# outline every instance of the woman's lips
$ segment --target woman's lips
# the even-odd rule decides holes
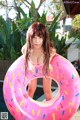
[[[39,44],[34,44],[37,45],[41,45]]]

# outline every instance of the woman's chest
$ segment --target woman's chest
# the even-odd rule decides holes
[[[35,65],[40,64],[42,65],[44,61],[44,55],[43,54],[41,55],[31,55],[30,58],[30,62]]]

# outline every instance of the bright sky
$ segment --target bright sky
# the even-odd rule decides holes
[[[42,5],[39,10],[40,16],[44,10],[44,6],[50,5],[49,4],[50,1],[48,0],[46,0],[45,4]],[[8,14],[10,18],[13,18],[11,19],[15,18],[16,14],[14,9],[10,9],[12,10],[9,10],[9,14]],[[0,15],[1,15],[5,18],[6,18],[5,14],[6,16],[6,8],[1,8],[0,11]],[[24,13],[28,13],[28,9],[24,4],[22,6],[21,4],[21,8],[26,12]],[[34,0],[35,6],[37,7],[38,6],[40,1],[38,0]],[[14,4],[13,0],[7,0],[9,5],[10,5],[10,6]],[[45,11],[47,9],[45,6]],[[30,2],[31,0],[28,1]],[[2,0],[4,1],[6,0]]]

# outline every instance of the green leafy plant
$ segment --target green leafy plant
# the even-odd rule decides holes
[[[0,28],[0,59],[5,59],[14,60],[20,56],[21,54],[21,49],[22,47],[25,43],[25,37],[26,37],[25,35],[28,28],[34,21],[38,21],[43,23],[48,29],[50,34],[50,40],[55,43],[54,44],[54,45],[57,50],[58,53],[66,57],[66,51],[69,46],[69,44],[67,47],[65,43],[66,39],[67,38],[61,37],[63,38],[59,39],[59,35],[56,35],[56,31],[59,27],[58,26],[58,21],[60,14],[60,13],[55,17],[53,21],[49,24],[46,22],[46,14],[44,11],[43,13],[40,17],[39,13],[36,10],[33,1],[32,1],[31,5],[32,5],[29,10],[29,15],[28,15],[24,12],[20,6],[17,6],[18,11],[17,16],[17,17],[16,21],[13,21],[9,19],[7,22],[1,17],[0,18],[1,27]]]
[[[15,58],[15,50],[12,45],[13,41],[12,43],[12,39],[11,26],[11,20],[7,20],[9,21],[7,23],[1,16],[0,18],[0,27],[1,25],[0,30],[0,59],[7,59],[11,58],[11,59]]]
[[[76,44],[76,45],[80,50],[80,14],[76,15],[75,16],[72,23],[72,29],[70,33],[70,37],[74,37],[74,44]]]
[[[75,16],[72,23],[72,27],[76,29],[80,29],[80,14],[79,14]]]
[[[17,28],[14,22],[9,19],[8,19],[7,23],[2,17],[1,15],[0,17],[0,27],[1,25],[0,30],[0,59],[7,60],[14,60],[18,57],[19,57],[21,53],[19,52],[21,52],[21,48],[23,44],[22,42],[21,42],[23,38],[21,38],[20,34],[21,34],[17,29]]]

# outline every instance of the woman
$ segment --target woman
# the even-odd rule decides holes
[[[38,22],[34,22],[29,28],[26,35],[26,43],[23,47],[22,49],[22,53],[25,55],[26,67],[26,72],[28,68],[29,70],[31,65],[31,71],[35,70],[34,69],[35,64],[36,65],[40,66],[38,65],[42,65],[43,67],[43,72],[45,75],[45,77],[43,79],[43,88],[46,100],[48,101],[48,100],[52,99],[51,83],[52,81],[51,79],[46,77],[46,75],[50,70],[50,64],[49,64],[51,57],[53,57],[56,53],[55,49],[53,49],[53,47],[51,43],[50,44],[49,33],[47,29],[42,23]],[[28,94],[32,99],[33,97],[36,89],[37,83],[37,79],[33,80],[31,80],[29,84],[28,90]]]

